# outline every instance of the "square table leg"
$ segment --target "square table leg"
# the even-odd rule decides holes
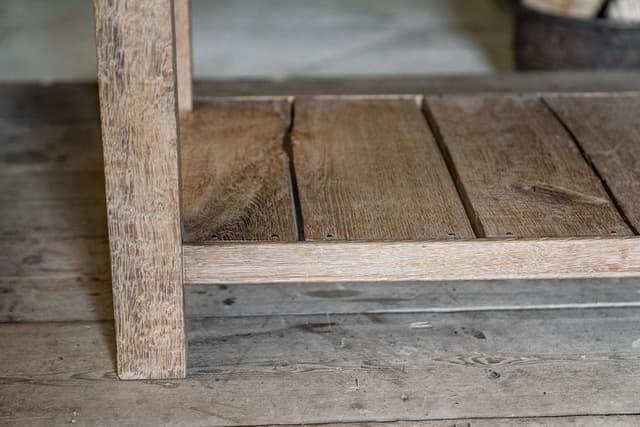
[[[183,304],[181,221],[180,211],[176,63],[173,0],[94,0],[99,87],[113,290],[116,331],[118,376],[123,379],[184,378],[186,361]]]

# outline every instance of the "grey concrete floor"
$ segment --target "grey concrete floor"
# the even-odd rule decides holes
[[[318,76],[453,73],[485,73],[511,70],[511,38],[512,20],[507,0],[192,0],[195,78],[209,78]],[[37,80],[86,79],[95,77],[95,54],[91,0],[1,0],[0,5],[0,80]]]

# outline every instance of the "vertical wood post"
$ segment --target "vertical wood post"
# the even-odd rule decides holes
[[[180,110],[188,111],[192,109],[192,65],[191,32],[190,0],[174,0],[175,16],[175,32],[177,59],[178,104]]]
[[[94,0],[100,102],[103,142],[117,348],[118,375],[123,379],[176,378],[185,376],[185,345],[183,304],[178,141],[173,0]]]

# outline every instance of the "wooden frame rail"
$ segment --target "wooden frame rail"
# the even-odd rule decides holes
[[[262,283],[414,281],[571,278],[618,277],[640,276],[640,237],[604,237],[600,238],[521,239],[496,240],[488,239],[418,242],[312,242],[282,243],[225,243],[206,245],[184,245],[184,284],[257,284]]]

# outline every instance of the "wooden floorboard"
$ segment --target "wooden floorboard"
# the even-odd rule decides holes
[[[576,97],[546,96],[545,100],[567,126],[596,170],[605,182],[630,224],[636,231],[640,229],[640,124],[637,119],[640,115],[640,98],[634,97],[583,96]]]
[[[430,419],[547,416],[636,413],[640,381],[636,334],[640,308],[612,309],[449,313],[283,316],[195,319],[188,324],[190,378],[178,381],[123,382],[115,379],[113,356],[113,330],[110,322],[86,322],[0,325],[0,336],[4,344],[0,362],[2,419],[12,425],[64,425],[75,419],[79,425],[169,425],[176,424],[229,425]]]
[[[196,104],[194,110],[181,112],[181,181],[184,230],[183,238],[184,242],[228,240],[296,241],[297,236],[292,195],[290,191],[289,162],[283,143],[289,127],[289,104],[284,101],[262,102],[204,103]]]
[[[185,289],[191,351],[191,377],[182,381],[121,382],[116,379],[109,264],[104,227],[104,189],[95,84],[0,84],[0,308],[0,425],[21,426],[86,425],[90,426],[233,425],[322,423],[333,426],[395,425],[399,427],[502,426],[637,426],[637,413],[640,279],[595,280],[341,284],[310,284],[226,286],[190,286]],[[436,79],[334,80],[325,93],[396,93],[403,89],[405,93],[574,89],[640,89],[640,79],[628,74],[591,74],[581,79],[565,72],[561,75],[530,79],[525,76]],[[320,90],[317,82],[248,82],[196,84],[196,94],[260,94]]]
[[[296,100],[294,125],[292,133],[293,154],[306,240],[410,240],[470,238],[473,232],[441,154],[414,100],[333,100],[308,98]]]
[[[554,237],[604,235],[632,235],[631,231],[620,216],[599,180],[584,160],[577,146],[553,115],[536,96],[453,96],[449,97],[427,97],[425,106],[426,112],[446,151],[451,162],[476,233],[484,237]]]

